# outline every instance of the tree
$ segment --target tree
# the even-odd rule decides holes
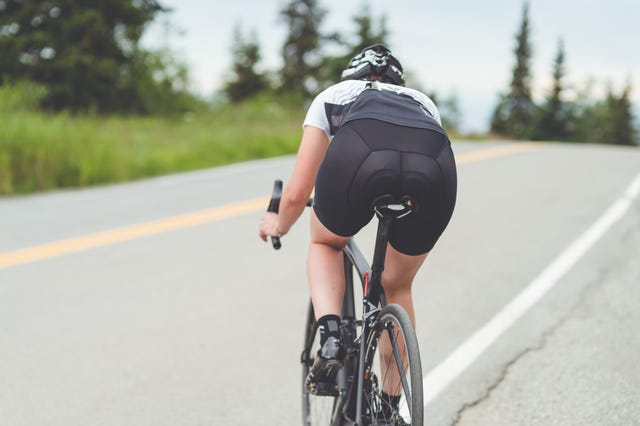
[[[147,55],[139,47],[139,40],[146,26],[158,13],[166,11],[156,0],[104,0],[100,1],[54,0],[36,1],[0,0],[0,78],[5,81],[25,78],[44,85],[49,91],[44,100],[45,106],[56,109],[111,111],[137,111],[145,109],[136,85],[142,80],[154,79],[148,66],[141,69],[141,62]]]
[[[610,86],[605,100],[606,110],[606,121],[604,124],[604,140],[601,142],[622,145],[635,145],[635,130],[633,126],[633,119],[632,108],[630,100],[631,85],[629,82],[619,95],[616,95]]]
[[[288,26],[289,30],[282,49],[283,66],[280,72],[280,89],[285,92],[296,92],[308,95],[320,88],[318,82],[322,65],[321,47],[323,42],[332,37],[321,34],[320,26],[327,12],[319,6],[318,0],[293,0],[281,10],[280,14]]]
[[[587,83],[586,87],[578,92],[577,100],[569,105],[572,110],[568,124],[568,140],[582,142],[627,145],[633,145],[637,143],[637,131],[634,127],[634,119],[630,100],[631,82],[627,83],[619,95],[615,93],[611,84],[607,86],[605,99],[593,100],[594,81],[592,80]]]
[[[255,68],[261,59],[260,48],[255,33],[252,33],[248,40],[243,35],[239,23],[234,29],[234,41],[232,49],[233,57],[233,69],[234,75],[232,79],[225,84],[224,91],[234,103],[255,95],[268,87],[268,82],[264,75],[257,72]]]
[[[345,41],[345,37],[341,35],[336,39],[345,53],[337,56],[330,56],[325,59],[324,71],[322,75],[323,85],[328,85],[334,83],[339,80],[343,71],[351,58],[362,51],[366,47],[377,44],[387,44],[387,40],[389,32],[386,26],[386,15],[380,16],[376,26],[369,5],[364,3],[357,15],[353,16],[352,20],[356,26],[355,37],[352,42]]]
[[[440,112],[443,126],[448,132],[459,132],[461,129],[461,113],[457,96],[455,93],[437,103],[438,108]]]
[[[567,123],[567,129],[568,133],[567,140],[576,142],[595,143],[600,143],[603,139],[603,128],[602,124],[606,119],[606,107],[602,101],[597,101],[593,99],[593,94],[595,86],[595,81],[591,78],[577,92],[576,100],[568,104],[570,110],[569,119]]]
[[[181,113],[205,108],[205,103],[195,97],[188,90],[188,67],[182,62],[177,60],[173,54],[167,49],[161,49],[157,51],[149,51],[137,49],[132,62],[127,68],[126,79],[129,83],[123,85],[119,95],[120,106],[117,111],[127,111],[151,114]]]
[[[493,115],[491,123],[491,130],[496,133],[502,134],[524,140],[530,136],[534,106],[531,94],[531,73],[530,64],[532,53],[532,49],[529,38],[530,27],[529,18],[529,6],[526,2],[523,8],[522,21],[516,37],[516,47],[514,51],[516,58],[516,63],[513,70],[510,90],[506,95],[502,95]]]
[[[349,56],[351,57],[360,52],[366,47],[377,44],[387,44],[387,38],[389,34],[386,24],[386,16],[382,14],[379,18],[377,28],[374,24],[374,20],[369,5],[365,3],[358,14],[353,17],[353,21],[356,25],[356,42],[350,46],[351,50]]]
[[[539,115],[533,134],[533,139],[552,140],[566,140],[568,133],[567,126],[569,117],[567,105],[562,99],[562,93],[564,89],[564,83],[563,79],[565,75],[564,62],[565,64],[565,54],[563,41],[561,39],[558,43],[558,48],[553,67],[553,81],[551,90],[544,104],[540,109]]]

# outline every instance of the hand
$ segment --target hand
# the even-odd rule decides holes
[[[259,231],[259,236],[262,240],[266,242],[268,237],[272,236],[276,237],[280,237],[284,234],[279,232],[277,228],[278,222],[278,216],[276,213],[266,212],[262,217],[260,222]]]

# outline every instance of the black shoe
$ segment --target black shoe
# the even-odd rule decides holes
[[[336,375],[343,366],[344,354],[340,339],[330,336],[322,347],[318,352],[314,362],[308,375],[305,382],[308,391],[312,394],[322,396],[337,396],[338,390],[335,380]]]

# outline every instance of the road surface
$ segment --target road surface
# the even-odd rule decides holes
[[[290,177],[292,156],[111,186],[0,199],[0,426],[147,425],[301,425],[299,356],[308,291],[305,276],[308,213],[284,239],[279,253],[257,239],[257,224],[274,179]],[[427,396],[426,415],[428,425],[636,425],[640,423],[640,332],[640,248],[640,149],[590,145],[454,142],[459,174],[458,204],[450,225],[416,279],[414,293]],[[370,225],[357,240],[365,253],[371,253],[374,230]]]

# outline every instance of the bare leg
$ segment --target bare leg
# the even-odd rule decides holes
[[[388,304],[399,304],[407,311],[415,328],[415,317],[411,289],[414,278],[427,256],[427,253],[416,256],[404,255],[388,245],[385,263],[385,268],[382,275],[382,281]],[[382,372],[384,379],[382,386],[385,393],[396,396],[400,394],[401,381],[396,369],[391,346],[387,337],[384,334],[379,346]],[[398,344],[400,348],[404,348],[404,341],[398,335]],[[402,353],[406,365],[406,353]],[[387,371],[387,365],[392,367]]]
[[[307,270],[311,297],[317,319],[329,314],[341,316],[342,305],[345,283],[342,250],[348,241],[348,237],[341,237],[328,230],[319,220],[312,210],[311,215],[311,234]]]
[[[408,313],[415,327],[415,317],[412,296],[412,284],[416,274],[429,253],[415,256],[404,255],[389,245],[388,244],[385,261],[385,268],[382,275],[382,281],[386,296],[389,304],[393,303],[400,304]]]

